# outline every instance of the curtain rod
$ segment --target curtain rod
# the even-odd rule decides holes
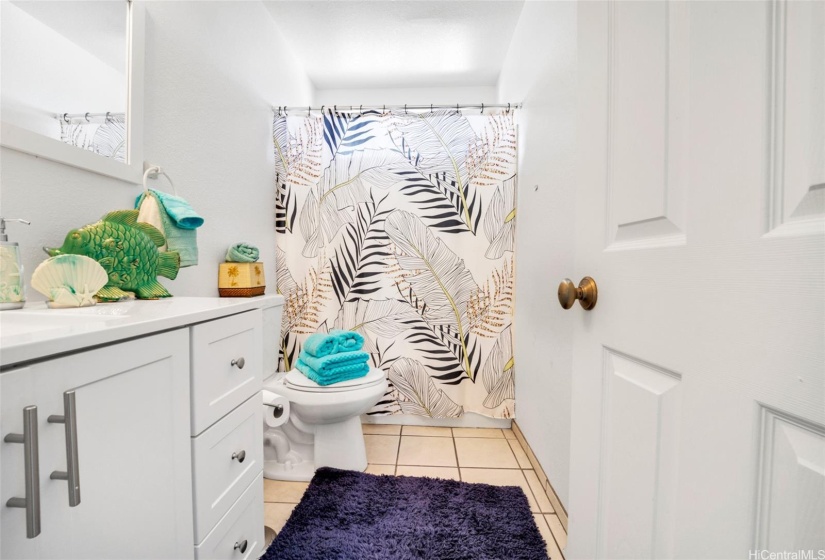
[[[114,113],[110,112],[96,113],[88,112],[86,113],[80,113],[72,114],[66,113],[53,115],[55,119],[69,123],[72,121],[84,120],[87,122],[97,119],[104,119],[107,121],[118,118],[125,119],[125,113]]]
[[[335,112],[340,113],[362,112],[366,110],[380,110],[385,113],[387,110],[404,111],[418,111],[423,110],[450,109],[460,110],[465,109],[476,109],[482,112],[486,109],[507,109],[505,110],[520,109],[523,103],[491,104],[481,104],[477,105],[455,104],[456,105],[434,104],[424,105],[420,104],[400,105],[361,105],[357,106],[353,105],[334,105],[330,106],[324,105],[317,107],[306,106],[272,107],[273,112],[280,114],[293,112],[296,113],[318,111],[323,111],[327,109],[331,109]]]

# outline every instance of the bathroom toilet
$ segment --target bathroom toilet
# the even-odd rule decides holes
[[[387,391],[388,385],[385,373],[379,369],[372,369],[365,377],[327,386],[320,386],[296,370],[275,375],[264,382],[264,413],[276,419],[269,424],[281,424],[276,427],[264,426],[264,477],[277,480],[309,481],[317,468],[324,466],[351,470],[364,471],[367,466],[366,450],[359,416],[371,409]],[[286,399],[288,406],[267,406],[267,391]],[[287,416],[286,421],[278,420],[285,410]]]

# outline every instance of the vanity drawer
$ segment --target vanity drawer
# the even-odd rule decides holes
[[[192,439],[193,480],[195,513],[195,542],[201,542],[254,479],[259,476],[263,468],[263,429],[262,402],[260,394],[256,394],[199,436]]]
[[[262,315],[260,309],[192,326],[191,328],[191,406],[192,435],[198,435],[252,395],[260,391],[263,382],[262,365],[263,354],[262,341]]]
[[[202,542],[195,547],[195,556],[196,560],[224,559],[228,560],[255,559],[261,554],[264,543],[264,512],[263,489],[263,476],[261,472],[254,480],[228,512]],[[245,541],[246,545],[245,552],[239,551]]]

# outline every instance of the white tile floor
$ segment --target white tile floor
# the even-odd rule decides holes
[[[536,522],[548,546],[549,557],[555,560],[564,558],[562,552],[566,545],[567,535],[523,449],[511,430],[460,428],[446,428],[363,424],[369,465],[366,472],[375,474],[436,477],[498,485],[512,485],[521,487],[526,495]],[[280,531],[309,483],[265,480],[265,523],[276,531]]]

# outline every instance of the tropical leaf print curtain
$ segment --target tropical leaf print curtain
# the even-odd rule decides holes
[[[88,122],[66,122],[62,117],[58,116],[61,130],[61,140],[66,143],[118,161],[126,162],[126,129],[125,114],[113,114],[101,122],[96,121]]]
[[[425,113],[374,112],[339,114],[329,109],[319,116],[276,116],[273,129],[277,182],[276,205],[277,275],[278,291],[286,297],[281,344],[281,371],[291,369],[308,334],[335,328],[356,330],[364,336],[373,366],[385,370],[391,388],[370,414],[406,414],[453,419],[469,411],[500,419],[514,416],[513,304],[514,290],[514,242],[516,218],[516,129],[512,112],[466,115],[454,110]]]

